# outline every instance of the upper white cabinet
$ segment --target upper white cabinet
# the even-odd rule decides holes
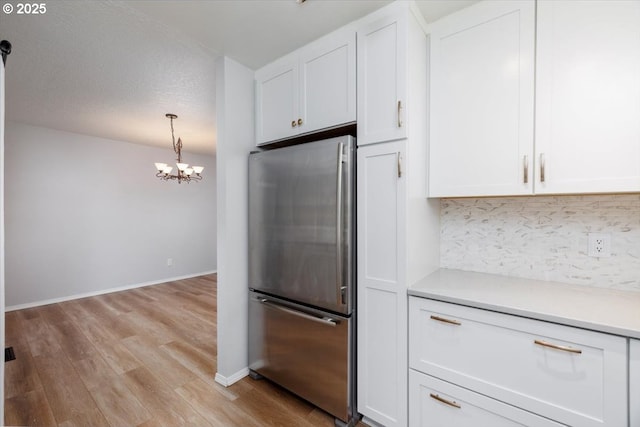
[[[552,1],[484,1],[440,20],[432,25],[431,67],[430,196],[435,197],[622,192],[640,192],[640,1],[556,0]],[[538,5],[534,29],[534,4]],[[536,41],[535,62],[533,54],[534,36]],[[534,111],[534,68],[535,72],[535,116]]]
[[[406,13],[398,13],[380,17],[376,20],[366,22],[357,29],[358,54],[358,145],[401,139],[407,137],[407,78],[408,68],[407,55],[409,30]],[[422,51],[423,56],[427,53]]]
[[[531,1],[484,1],[438,21],[431,26],[430,193],[431,197],[512,194],[528,194],[532,193],[533,151],[534,60],[535,3]]]
[[[256,71],[256,140],[258,145],[288,137],[356,121],[356,71],[355,32],[346,28],[330,34]]]
[[[565,1],[538,1],[536,109],[536,193],[576,193],[640,191],[640,1]]]

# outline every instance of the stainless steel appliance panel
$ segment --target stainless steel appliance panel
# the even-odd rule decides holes
[[[341,137],[250,154],[249,162],[249,287],[254,289],[339,313],[349,314],[352,308],[353,212],[353,138],[349,136]]]
[[[349,340],[352,328],[351,319],[329,314],[250,291],[249,308],[249,368],[293,392],[343,421],[349,420],[353,414],[349,403],[354,401],[350,393],[350,383],[353,374],[350,370]]]

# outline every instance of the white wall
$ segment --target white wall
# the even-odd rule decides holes
[[[155,177],[154,162],[173,162],[174,154],[168,138],[166,148],[157,148],[7,122],[5,162],[6,177],[5,200],[6,242],[6,303],[8,307],[30,305],[77,295],[99,293],[107,290],[209,272],[216,270],[216,216],[215,157],[183,153],[187,163],[205,165],[203,182],[188,184],[161,181]],[[167,258],[173,258],[173,266],[167,267]]]
[[[247,205],[248,183],[248,153],[255,148],[254,125],[254,94],[253,71],[228,58],[220,58],[216,65],[217,152],[218,216],[218,305],[217,338],[218,352],[216,381],[226,386],[240,379],[248,373],[247,358],[248,347],[247,343],[248,255],[248,209]]]
[[[601,195],[458,199],[442,199],[441,204],[441,267],[552,281],[626,290],[640,291],[640,194],[624,195]],[[608,258],[595,258],[587,256],[588,233],[611,233],[612,256]]]

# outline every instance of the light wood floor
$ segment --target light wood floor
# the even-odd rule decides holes
[[[99,296],[6,313],[6,346],[15,348],[16,360],[5,363],[5,425],[34,426],[139,426],[143,427],[192,425],[198,426],[333,426],[333,418],[284,390],[266,381],[256,381],[246,378],[226,389],[213,381],[216,370],[216,276],[212,275]]]

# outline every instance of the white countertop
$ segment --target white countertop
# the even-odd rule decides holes
[[[622,291],[561,283],[518,278],[457,270],[439,269],[410,287],[408,291],[409,295],[427,298],[563,324],[603,332],[640,339],[640,292]]]

